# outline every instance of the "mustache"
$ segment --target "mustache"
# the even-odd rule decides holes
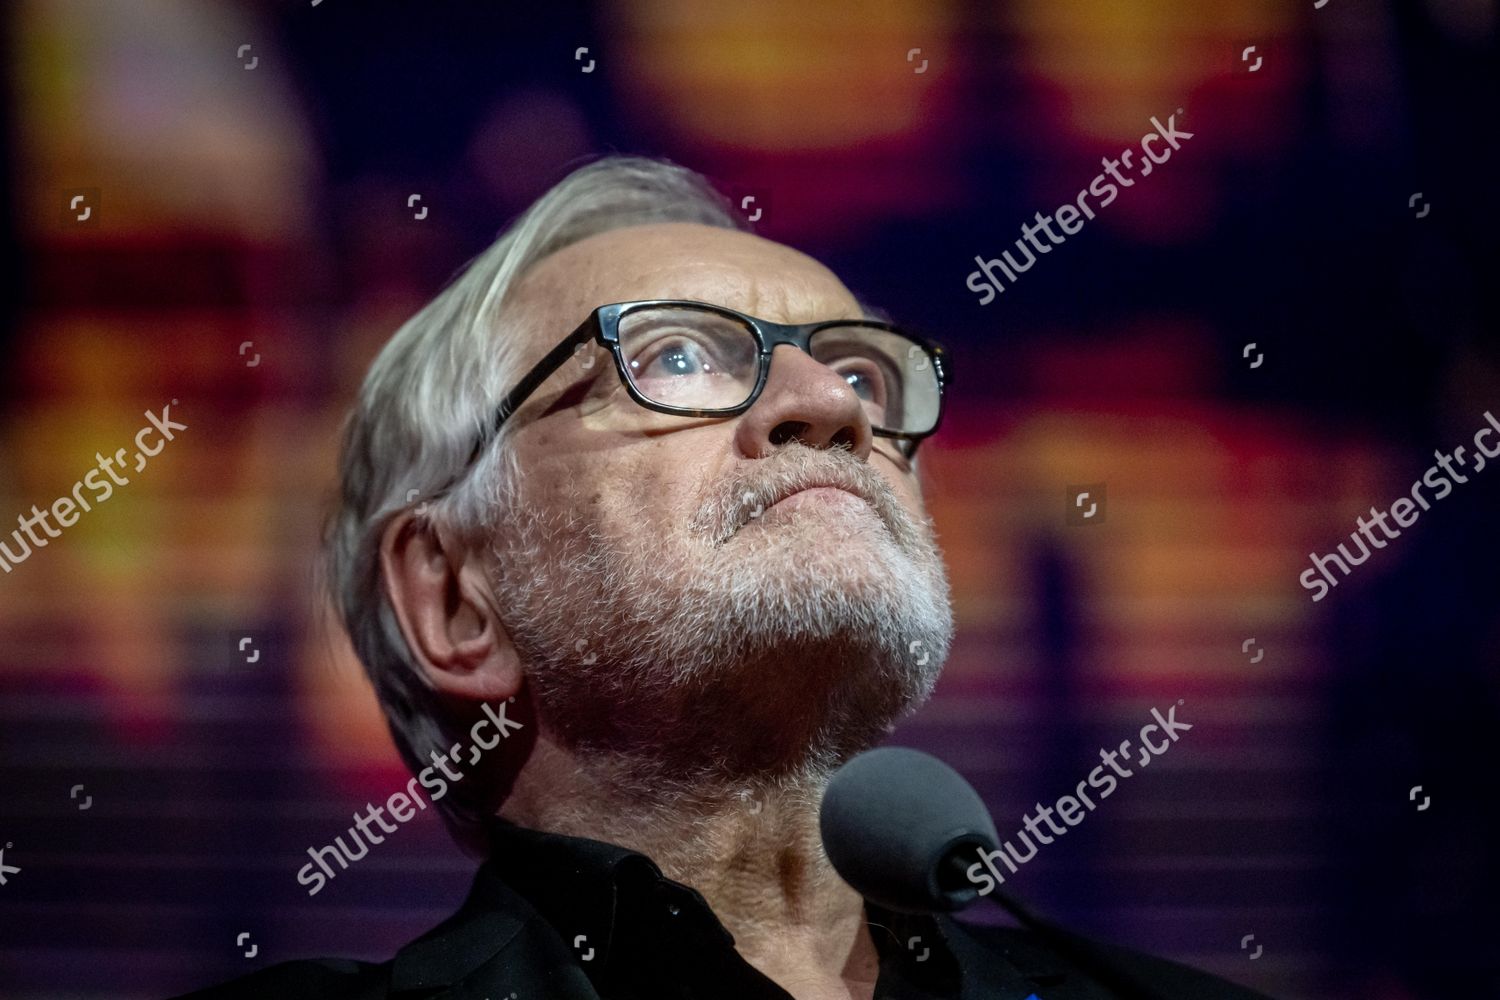
[[[831,487],[846,490],[869,504],[898,542],[908,546],[922,536],[915,519],[901,504],[889,483],[871,465],[844,449],[825,450],[798,444],[766,459],[757,460],[734,474],[704,502],[692,519],[692,528],[707,536],[714,548],[722,545],[763,510],[801,490],[818,487]]]

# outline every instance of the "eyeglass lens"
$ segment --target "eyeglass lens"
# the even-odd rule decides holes
[[[742,319],[714,311],[681,306],[654,306],[633,310],[619,318],[619,345],[634,387],[645,398],[663,405],[696,410],[730,410],[743,404],[753,393],[759,374],[759,344],[750,325]],[[810,338],[809,351],[813,358],[843,376],[861,400],[874,427],[902,433],[924,433],[932,429],[938,417],[939,384],[930,354],[920,345],[899,332],[853,323],[820,329]]]

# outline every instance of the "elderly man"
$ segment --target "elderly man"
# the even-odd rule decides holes
[[[395,334],[373,365],[347,429],[339,503],[329,533],[330,576],[342,614],[409,766],[426,774],[441,754],[463,770],[436,805],[459,840],[487,859],[461,912],[384,964],[297,961],[263,971],[203,996],[622,998],[1087,998],[1116,996],[1024,930],[974,928],[943,917],[892,913],[864,899],[831,869],[818,833],[819,800],[833,770],[880,739],[930,694],[954,632],[945,572],[922,501],[913,455],[940,420],[947,362],[939,347],[876,318],[824,265],[745,231],[703,178],[667,163],[616,156],[579,169],[547,193],[453,284]],[[1115,952],[1136,978],[1173,997],[1251,997],[1251,993],[1166,961]],[[506,719],[484,753],[455,750],[482,719]]]

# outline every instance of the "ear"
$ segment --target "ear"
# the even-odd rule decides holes
[[[523,677],[519,656],[501,622],[480,554],[443,536],[431,522],[410,510],[397,515],[382,533],[380,551],[383,585],[408,646],[436,691],[463,700],[497,702],[519,693]]]

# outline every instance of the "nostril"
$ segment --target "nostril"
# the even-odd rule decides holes
[[[853,453],[855,446],[855,433],[852,428],[844,427],[830,440],[830,447],[845,449]]]
[[[801,440],[806,436],[810,425],[804,422],[786,421],[775,426],[770,433],[769,437],[772,444],[778,446],[797,440]]]

